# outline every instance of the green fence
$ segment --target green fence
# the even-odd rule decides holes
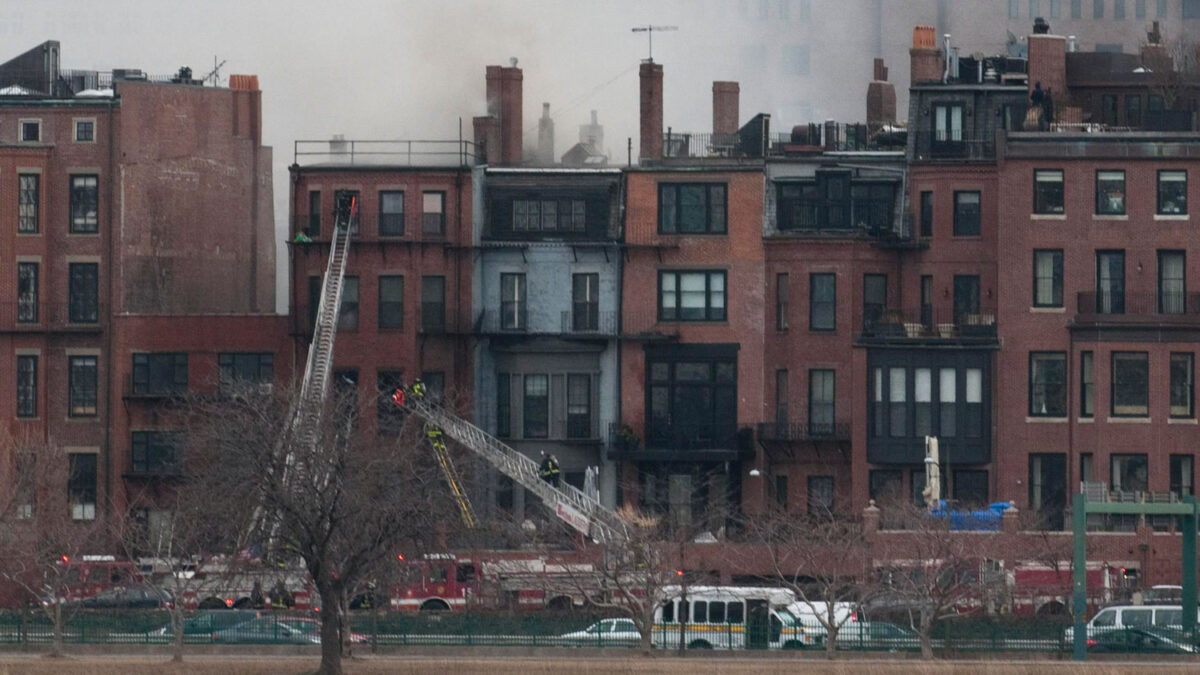
[[[361,611],[350,615],[351,641],[367,647],[436,646],[501,646],[637,648],[639,640],[630,620],[584,614],[547,614],[405,613]],[[1068,653],[1072,645],[1067,625],[1024,616],[996,619],[961,618],[940,623],[931,634],[933,648],[941,652],[986,652],[1023,651]],[[240,610],[191,611],[184,622],[184,641],[189,644],[282,644],[319,645],[319,621],[313,613]],[[772,622],[749,626],[733,623],[690,624],[682,632],[678,624],[657,626],[651,638],[654,649],[677,649],[681,643],[690,649],[823,649],[827,633],[818,625],[788,627]],[[171,644],[174,638],[166,611],[79,611],[68,614],[62,635],[66,644]],[[1144,626],[1089,632],[1090,652],[1165,653],[1183,656],[1200,654],[1194,638],[1171,626]],[[920,640],[903,622],[850,621],[840,629],[836,645],[843,650],[905,652],[920,651]],[[52,622],[39,610],[0,612],[0,645],[34,645],[51,643],[54,632]]]

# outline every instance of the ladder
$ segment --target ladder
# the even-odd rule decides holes
[[[459,475],[448,452],[441,428],[427,421],[426,433],[445,478],[458,506],[464,525],[469,528],[474,528],[476,524],[474,513]]]
[[[629,539],[625,524],[617,514],[572,485],[564,484],[556,487],[538,476],[538,466],[536,462],[426,397],[409,396],[404,398],[407,408],[437,427],[525,489],[540,498],[545,506],[566,523],[598,543],[617,543]]]

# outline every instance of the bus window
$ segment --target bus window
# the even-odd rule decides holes
[[[725,623],[725,613],[726,603],[722,602],[710,602],[708,610],[708,619],[710,623]]]
[[[741,625],[744,621],[744,604],[740,601],[737,601],[728,603],[727,610],[727,620],[729,624]]]
[[[465,564],[463,565],[458,565],[456,569],[456,582],[460,584],[470,583],[475,580],[475,569],[474,565]]]
[[[674,623],[674,609],[675,603],[672,601],[662,605],[661,617],[662,623]]]
[[[431,583],[440,584],[444,584],[448,577],[448,572],[446,567],[440,566],[435,566],[430,569],[429,576]]]
[[[707,620],[707,607],[708,603],[705,601],[694,601],[692,604],[692,623],[705,623]]]

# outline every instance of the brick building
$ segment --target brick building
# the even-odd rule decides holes
[[[270,381],[286,379],[292,362],[280,336],[285,324],[274,315],[274,255],[270,149],[261,145],[261,96],[255,76],[231,76],[229,89],[205,86],[184,69],[169,77],[149,77],[137,70],[73,71],[60,68],[60,44],[50,40],[0,65],[0,236],[5,240],[3,267],[9,272],[0,286],[1,360],[9,385],[0,396],[7,430],[15,438],[51,442],[68,452],[72,516],[85,521],[125,507],[127,495],[176,472],[176,445],[153,412],[164,394],[216,385],[221,364],[240,353],[271,354]]]

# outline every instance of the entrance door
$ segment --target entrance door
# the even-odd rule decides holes
[[[1053,530],[1061,530],[1064,526],[1064,511],[1066,499],[1066,455],[1059,453],[1030,455],[1029,483],[1030,495],[1030,506],[1038,515],[1040,527]]]
[[[768,649],[770,640],[770,616],[768,602],[764,600],[758,600],[746,599],[747,613],[745,632],[745,645],[747,649]]]

